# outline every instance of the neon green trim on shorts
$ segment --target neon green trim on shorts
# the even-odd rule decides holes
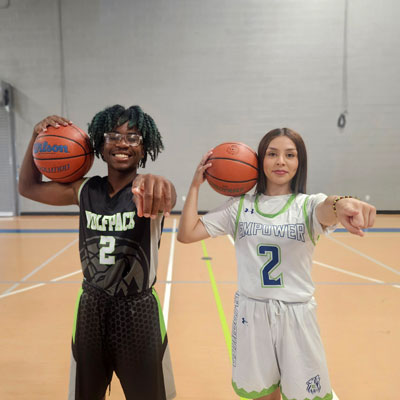
[[[75,306],[74,319],[72,335],[73,342],[75,343],[75,339],[77,322],[78,313],[80,301],[81,296],[83,291],[82,287],[81,287],[78,293],[78,295]]]
[[[163,314],[158,295],[154,288],[152,288],[152,293],[156,300],[158,305],[159,319],[161,335],[162,339],[162,343],[164,343],[165,338],[166,334],[166,329]]]
[[[270,394],[274,392],[279,386],[279,384],[275,384],[271,385],[269,389],[263,389],[262,391],[258,392],[256,391],[248,392],[243,389],[238,387],[234,381],[232,381],[232,385],[234,389],[235,392],[240,396],[247,399],[256,399]]]
[[[308,398],[308,397],[303,400],[331,400],[333,399],[333,395],[331,391],[330,393],[328,393],[323,397],[319,397],[319,396]],[[282,397],[282,400],[298,400],[296,399],[290,399],[286,397],[283,393],[281,393]]]

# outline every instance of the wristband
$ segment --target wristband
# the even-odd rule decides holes
[[[351,198],[355,198],[352,196],[338,196],[338,198],[337,196],[333,202],[332,206],[335,216],[337,217],[336,205],[338,201],[340,201],[342,199]]]

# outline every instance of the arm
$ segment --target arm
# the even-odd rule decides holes
[[[178,231],[177,240],[184,243],[190,243],[202,240],[210,236],[201,221],[197,211],[198,209],[198,197],[200,186],[205,181],[204,174],[205,170],[211,166],[211,162],[206,164],[207,160],[212,153],[212,151],[210,151],[203,156],[199,165],[197,168],[194,176],[184,205]]]
[[[142,175],[137,175],[132,184],[133,201],[135,202],[139,218],[140,217],[150,217],[154,219],[159,212],[163,212],[165,216],[169,216],[172,209],[175,206],[177,197],[174,185],[167,179],[161,176],[149,174],[140,174]]]
[[[340,196],[328,196],[325,201],[319,204],[316,209],[316,214],[319,221],[322,225],[327,226],[333,225],[339,222],[351,233],[361,236],[365,236],[362,230],[373,226],[376,214],[376,208],[373,206],[354,198],[343,198],[337,201],[336,202],[336,215],[333,206],[333,202]]]
[[[36,138],[41,131],[46,131],[48,126],[52,126],[57,128],[61,125],[65,126],[71,122],[61,117],[55,116],[50,116],[38,123],[34,128],[33,134],[25,154],[21,167],[19,177],[19,193],[23,196],[42,203],[53,205],[65,205],[78,204],[78,191],[83,179],[67,184],[59,183],[51,181],[47,182],[42,182],[42,175],[34,164],[32,153],[33,146]]]

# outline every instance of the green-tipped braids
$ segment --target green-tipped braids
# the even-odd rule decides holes
[[[140,106],[132,106],[126,109],[120,105],[114,105],[99,112],[94,116],[88,128],[88,131],[94,151],[96,156],[99,157],[104,143],[104,133],[111,131],[127,122],[129,128],[135,127],[141,134],[143,138],[144,156],[140,161],[139,166],[144,168],[147,160],[147,155],[149,154],[153,162],[164,148],[162,141],[161,135],[154,121],[151,116],[143,112]]]

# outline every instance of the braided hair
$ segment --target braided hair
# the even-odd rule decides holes
[[[161,135],[154,121],[151,116],[143,112],[140,106],[132,106],[126,109],[119,104],[106,108],[95,115],[89,125],[88,130],[89,136],[96,156],[99,157],[104,143],[104,133],[109,132],[127,122],[129,129],[135,127],[141,134],[143,139],[144,155],[140,161],[139,166],[144,168],[147,160],[148,154],[153,162],[164,148]]]

